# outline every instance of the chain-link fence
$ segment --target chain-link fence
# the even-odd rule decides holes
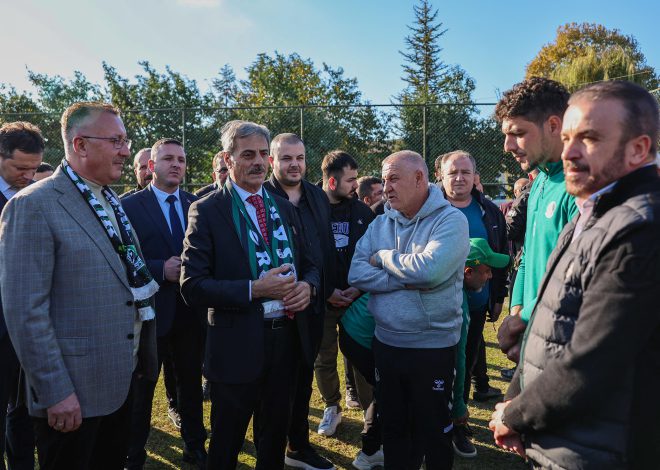
[[[307,178],[312,182],[321,178],[320,166],[324,154],[335,149],[342,149],[354,155],[360,166],[359,175],[380,175],[381,160],[394,151],[405,149],[413,150],[423,155],[433,175],[435,157],[447,152],[460,149],[470,152],[475,158],[486,193],[493,197],[510,195],[511,185],[522,173],[519,166],[512,157],[503,153],[503,137],[492,117],[493,104],[459,104],[331,106],[299,107],[219,108],[129,110],[122,113],[129,137],[133,140],[132,152],[152,145],[158,138],[169,137],[180,139],[184,144],[188,158],[188,168],[184,186],[191,191],[211,182],[211,159],[220,148],[219,128],[230,119],[248,119],[269,127],[272,136],[284,132],[295,132],[305,140],[307,155]],[[32,113],[18,114],[0,114],[0,122],[23,120],[31,122],[40,127],[47,141],[44,161],[57,165],[64,154],[60,133],[59,114]],[[134,177],[130,161],[118,186],[119,191],[134,186]]]

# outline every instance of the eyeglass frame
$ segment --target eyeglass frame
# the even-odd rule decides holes
[[[79,136],[77,137],[89,139],[104,140],[111,142],[116,150],[118,150],[122,148],[125,143],[130,150],[132,143],[132,139],[127,138],[123,137],[107,137],[85,136]]]

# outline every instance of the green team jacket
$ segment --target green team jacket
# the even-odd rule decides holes
[[[464,400],[464,387],[466,371],[466,353],[465,353],[470,320],[467,294],[464,288],[463,291],[462,316],[463,320],[460,339],[457,345],[455,368],[455,375],[453,387],[453,394],[451,414],[453,419],[458,419],[463,417],[467,412],[467,406]]]
[[[540,172],[532,185],[528,201],[526,231],[521,261],[512,294],[511,306],[523,305],[521,317],[525,322],[529,321],[537,300],[538,289],[546,268],[547,261],[556,244],[558,238],[565,225],[579,212],[573,196],[569,195],[566,191],[562,161],[539,165]]]

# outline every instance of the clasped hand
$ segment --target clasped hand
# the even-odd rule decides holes
[[[287,276],[279,276],[289,271],[290,266],[284,265],[267,271],[264,277],[252,282],[252,298],[269,298],[283,301],[286,310],[293,312],[297,312],[303,310],[309,305],[311,293],[310,285],[306,282],[296,282],[295,277],[291,275]]]

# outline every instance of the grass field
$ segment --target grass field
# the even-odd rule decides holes
[[[319,394],[316,390],[312,398],[310,414],[311,440],[323,455],[334,463],[338,469],[352,469],[351,463],[359,449],[362,414],[361,410],[343,410],[343,419],[335,436],[328,438],[321,437],[315,432],[325,408]],[[503,451],[495,446],[488,425],[492,411],[497,400],[484,403],[470,402],[470,424],[475,433],[474,440],[479,455],[473,459],[456,458],[454,468],[459,469],[518,470],[527,468],[521,459],[514,455]],[[153,409],[152,428],[148,445],[148,459],[145,469],[169,469],[188,468],[181,460],[182,452],[182,442],[178,432],[167,417],[167,405],[161,380],[158,385]],[[508,384],[502,381],[499,372],[501,368],[511,365],[496,347],[495,331],[490,323],[486,323],[485,334],[487,349],[488,373],[491,379],[491,386],[505,390]],[[254,468],[255,456],[250,427],[245,443],[238,468],[243,469]],[[205,402],[204,410],[207,427],[209,422],[210,404]],[[338,361],[340,367],[343,367],[343,361]]]

